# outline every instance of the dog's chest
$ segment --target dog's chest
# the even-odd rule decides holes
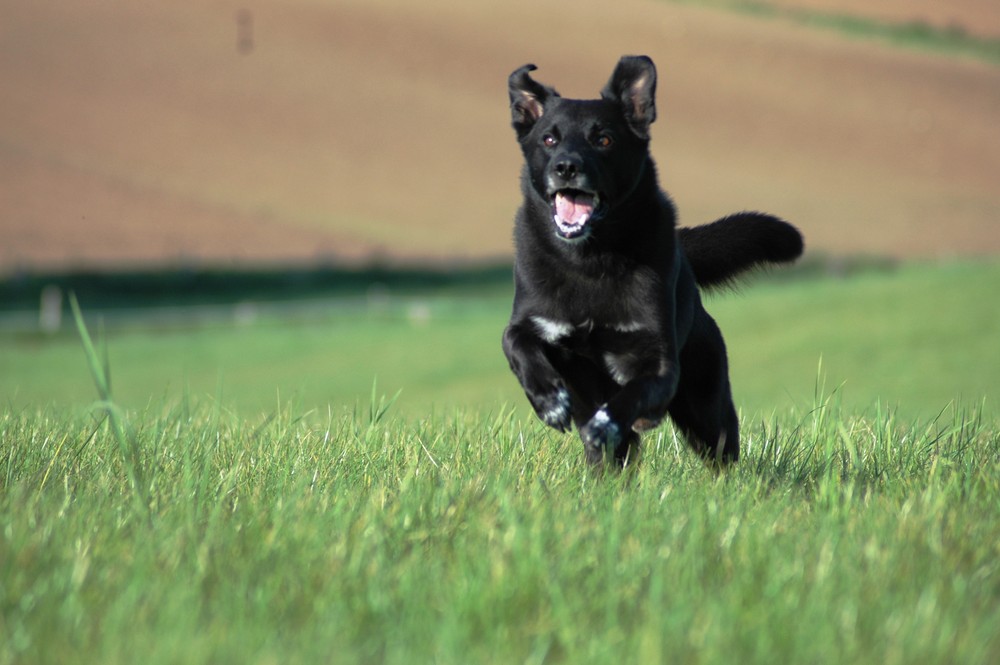
[[[623,385],[645,370],[648,363],[657,363],[659,355],[658,334],[645,324],[637,321],[628,321],[609,324],[602,324],[589,320],[576,323],[540,316],[534,316],[530,319],[538,334],[545,342],[574,355],[586,358],[605,370],[616,383]]]

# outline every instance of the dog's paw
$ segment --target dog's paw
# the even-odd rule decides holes
[[[621,427],[611,418],[607,411],[606,407],[601,407],[580,431],[580,435],[584,445],[587,459],[593,463],[600,462],[606,454],[610,455],[614,453],[622,440],[623,436]]]
[[[562,432],[568,431],[571,423],[571,402],[569,393],[565,387],[560,387],[555,390],[535,398],[531,401],[539,418],[546,424]]]
[[[642,433],[657,428],[661,423],[661,419],[647,418],[638,418],[632,425],[632,430],[637,433]]]

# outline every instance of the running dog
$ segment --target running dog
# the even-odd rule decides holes
[[[623,56],[597,100],[563,99],[555,89],[532,80],[533,65],[524,65],[508,77],[512,123],[525,159],[521,182],[524,200],[515,217],[515,291],[512,316],[503,336],[503,350],[538,418],[559,431],[578,428],[587,460],[594,463],[607,459],[624,466],[638,454],[639,432],[655,427],[668,414],[692,448],[710,464],[719,468],[739,459],[738,419],[731,395],[725,344],[719,329],[702,305],[698,287],[722,286],[746,271],[768,264],[791,262],[803,253],[803,238],[793,226],[771,215],[741,212],[702,226],[677,229],[674,204],[660,188],[649,150],[650,127],[655,119],[656,69],[646,56]]]

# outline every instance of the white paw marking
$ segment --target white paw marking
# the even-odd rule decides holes
[[[587,427],[590,429],[595,429],[604,434],[602,438],[605,445],[612,448],[620,442],[621,438],[621,432],[619,426],[610,417],[605,407],[601,407],[592,417]]]
[[[550,426],[554,426],[564,422],[568,416],[570,405],[570,397],[568,393],[565,389],[559,389],[557,393],[556,400],[557,404],[543,413],[541,417],[544,422]]]
[[[600,408],[594,415],[591,420],[597,425],[604,425],[610,422],[610,417],[607,412],[605,408]]]

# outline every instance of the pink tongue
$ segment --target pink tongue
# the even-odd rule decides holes
[[[557,192],[555,198],[556,214],[563,222],[574,225],[582,224],[589,218],[593,211],[593,196],[589,194],[568,192]]]

